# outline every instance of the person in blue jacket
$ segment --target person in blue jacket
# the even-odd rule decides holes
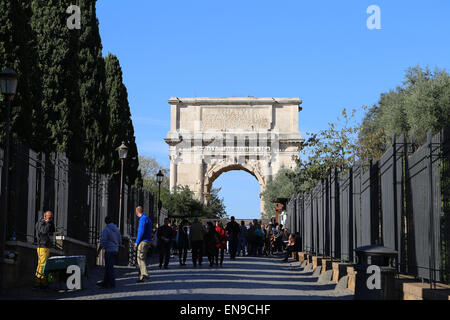
[[[142,206],[138,206],[136,209],[136,214],[139,219],[138,228],[138,232],[135,244],[134,245],[137,249],[137,261],[139,268],[139,278],[137,281],[138,283],[143,282],[150,279],[147,271],[146,260],[147,254],[149,249],[151,245],[152,237],[152,224],[151,220],[148,216],[144,214]]]

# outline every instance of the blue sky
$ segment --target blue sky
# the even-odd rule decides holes
[[[198,1],[98,0],[97,8],[104,54],[113,53],[120,59],[129,96],[139,154],[154,157],[168,168],[168,147],[163,141],[170,127],[170,109],[167,101],[171,96],[188,97],[218,97],[237,96],[276,97],[299,97],[303,102],[299,128],[301,133],[315,132],[326,128],[328,123],[335,121],[344,107],[351,109],[376,103],[380,94],[401,84],[406,68],[417,65],[450,69],[450,0],[417,1],[413,0],[382,1],[378,0],[314,1],[219,0]],[[223,174],[216,181],[213,187],[220,187],[229,214],[241,218],[259,217],[259,186],[255,178],[245,172],[234,171]],[[368,6],[375,4],[381,8],[381,30],[369,30],[366,25]]]

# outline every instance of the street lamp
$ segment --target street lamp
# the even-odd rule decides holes
[[[159,227],[160,216],[161,204],[160,198],[161,186],[162,180],[163,182],[164,175],[160,169],[156,176],[157,177],[158,187],[158,195],[157,212],[157,227]]]
[[[7,98],[6,109],[6,119],[5,146],[3,164],[3,176],[2,181],[3,185],[2,202],[2,207],[0,215],[1,247],[1,255],[0,259],[3,259],[6,237],[6,223],[8,206],[9,172],[10,135],[10,123],[11,103],[15,96],[18,82],[18,76],[16,72],[9,68],[5,68],[0,74],[0,85],[1,93]],[[1,283],[3,280],[3,276],[1,276]],[[4,273],[0,270],[0,275]],[[1,266],[4,263],[0,263]]]
[[[124,160],[126,159],[128,152],[128,148],[125,144],[125,142],[122,142],[121,146],[117,147],[115,151],[118,151],[119,158],[121,162],[121,171],[120,192],[120,197],[119,216],[119,220],[118,225],[120,230],[122,230],[121,228],[121,224],[123,205],[123,186],[124,180],[123,182],[124,166]]]

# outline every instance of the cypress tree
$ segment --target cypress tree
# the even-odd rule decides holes
[[[142,178],[139,169],[138,153],[135,141],[134,130],[131,118],[131,114],[128,99],[127,89],[123,83],[123,79],[121,67],[118,58],[114,55],[110,54],[105,58],[106,78],[106,89],[108,98],[107,103],[110,114],[110,121],[109,126],[110,140],[112,145],[118,147],[123,140],[129,149],[126,164],[126,183],[129,185],[142,184]],[[120,175],[120,164],[117,158],[115,149],[111,154],[110,171],[115,176]]]
[[[0,1],[0,69],[2,70],[6,67],[12,68],[19,74],[19,82],[15,99],[12,101],[11,116],[11,129],[13,138],[19,139],[28,144],[32,144],[35,140],[35,137],[41,132],[38,114],[39,110],[39,76],[37,72],[37,57],[35,47],[35,39],[29,22],[32,14],[30,1]],[[4,117],[5,107],[5,102],[0,102],[0,140],[4,132],[3,127],[5,123]]]
[[[106,101],[105,80],[105,70],[104,61],[102,55],[102,48],[101,41],[96,13],[96,0],[80,2],[81,14],[81,25],[80,46],[78,55],[80,71],[79,86],[81,102],[81,119],[83,130],[83,137],[84,147],[83,158],[85,163],[90,167],[102,172],[106,172],[109,152],[112,147],[108,140],[109,118]]]
[[[65,152],[70,159],[77,163],[82,162],[83,146],[82,135],[80,98],[78,84],[79,73],[78,68],[78,47],[80,34],[79,30],[70,30],[67,26],[67,17],[66,10],[72,4],[67,0],[31,0],[33,15],[31,21],[31,25],[36,35],[36,45],[38,54],[39,70],[42,83],[42,97],[40,105],[42,113],[42,122],[45,127],[47,139],[43,139],[41,143],[46,151],[55,151],[59,153]]]

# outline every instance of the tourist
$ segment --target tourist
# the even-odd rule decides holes
[[[214,227],[213,223],[209,221],[207,224],[207,231],[204,237],[204,240],[207,254],[210,265],[210,267],[213,267],[215,259],[217,262],[218,258],[219,248],[216,246],[220,244],[220,237],[215,228]]]
[[[220,242],[217,246],[219,251],[220,257],[220,266],[224,265],[223,264],[224,256],[224,252],[226,248],[227,238],[227,233],[225,229],[223,228],[223,224],[221,221],[217,221],[216,226],[216,232],[218,233]],[[218,256],[216,258],[216,265],[219,265]]]
[[[173,229],[169,225],[169,219],[165,217],[163,226],[160,227],[157,232],[158,244],[159,258],[159,268],[161,269],[164,262],[164,269],[168,269],[169,262],[170,258],[170,254],[173,238]]]
[[[289,238],[290,234],[288,228],[285,228],[283,231],[282,236],[281,238],[283,247],[283,251],[286,250],[286,247],[289,241]]]
[[[204,236],[205,232],[203,227],[199,221],[198,218],[194,218],[193,224],[192,225],[190,229],[189,237],[191,245],[192,251],[192,256],[193,266],[196,267],[198,262],[199,266],[203,265],[202,264],[203,254],[203,246]]]
[[[105,219],[106,226],[103,231],[101,236],[100,243],[97,253],[97,257],[103,248],[105,251],[105,267],[104,280],[96,284],[104,288],[115,288],[115,280],[114,267],[118,254],[119,250],[119,246],[122,245],[122,239],[120,231],[118,227],[113,223],[111,218],[108,215]]]
[[[262,255],[263,237],[263,233],[260,224],[257,222],[256,221],[255,228],[255,232],[254,230],[255,238],[256,252],[255,252],[257,256],[261,256]]]
[[[227,225],[225,229],[227,232],[229,236],[230,246],[230,259],[233,260],[235,259],[236,255],[238,239],[240,228],[239,224],[235,222],[235,218],[233,215],[230,222]]]
[[[45,276],[42,272],[44,267],[47,260],[50,256],[50,249],[52,245],[51,236],[55,232],[55,228],[53,220],[53,212],[49,210],[45,212],[42,218],[36,223],[35,228],[35,233],[37,237],[37,251],[38,263],[35,275],[35,283],[33,289],[44,289],[48,288],[48,284]]]
[[[284,259],[281,261],[286,262],[287,262],[289,257],[292,253],[293,251],[294,253],[296,248],[295,244],[295,240],[294,235],[290,234],[288,239],[288,243],[286,247],[286,255]]]
[[[255,229],[255,225],[252,223],[250,223],[247,235],[248,253],[249,256],[254,256],[256,252],[256,244]]]
[[[176,238],[176,244],[178,249],[180,266],[186,266],[187,253],[189,246],[189,240],[187,230],[187,225],[186,227],[187,221],[183,220],[178,229],[177,235]]]
[[[245,225],[245,223],[242,219],[241,224],[238,239],[237,255],[240,256],[241,251],[242,252],[242,256],[246,256],[247,236],[248,231]]]
[[[274,232],[275,244],[275,250],[279,253],[281,253],[283,250],[283,246],[282,237],[283,233],[280,225],[277,225],[276,230],[275,234]]]
[[[137,249],[137,261],[139,268],[139,277],[137,281],[138,283],[143,282],[150,279],[147,271],[146,262],[147,254],[149,249],[151,245],[152,237],[152,223],[149,217],[143,213],[143,207],[139,205],[136,209],[136,215],[139,219],[138,224],[138,231],[136,240],[134,245]]]
[[[178,250],[176,238],[178,233],[178,228],[175,223],[171,224],[169,222],[169,225],[172,229],[172,233],[171,246],[172,250],[171,257],[173,257],[176,255],[178,255]]]

